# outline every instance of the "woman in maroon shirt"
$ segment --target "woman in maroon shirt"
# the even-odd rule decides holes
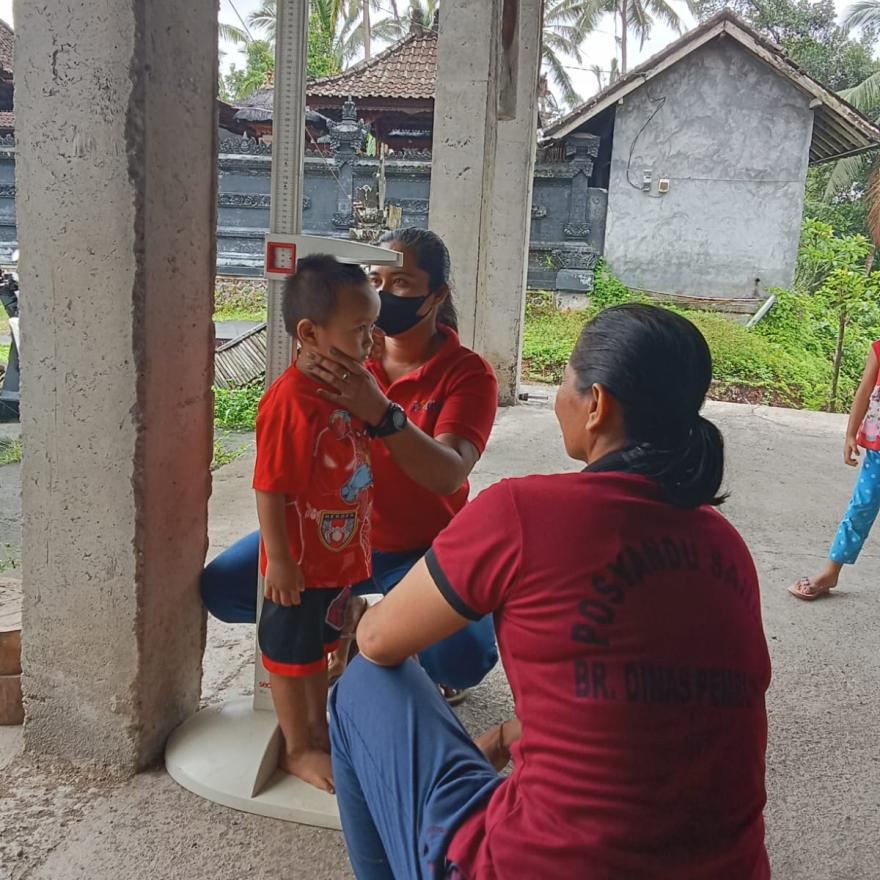
[[[364,616],[357,634],[361,652],[330,697],[333,764],[342,822],[352,862],[359,880],[432,877],[497,878],[504,880],[663,878],[711,880],[762,880],[769,877],[763,823],[766,720],[764,697],[771,671],[762,627],[757,577],[749,552],[734,528],[712,508],[722,503],[723,443],[717,428],[698,414],[711,381],[711,359],[705,340],[691,323],[673,312],[633,304],[603,311],[582,333],[555,404],[567,453],[589,464],[583,472],[501,481],[464,508],[400,585]],[[491,611],[518,716],[483,736],[477,749],[417,664],[406,659]],[[505,779],[497,774],[512,755],[514,771]]]

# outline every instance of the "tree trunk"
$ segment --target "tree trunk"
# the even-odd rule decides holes
[[[846,327],[848,318],[845,309],[841,309],[839,317],[839,324],[837,342],[833,366],[831,393],[828,410],[830,413],[835,411],[838,386]]]
[[[627,11],[627,4],[628,0],[620,0],[621,26],[621,76],[625,76],[628,70],[627,57],[627,34],[628,30]]]
[[[371,32],[370,11],[369,4],[370,0],[363,0],[363,28],[364,44],[365,60],[371,59]]]
[[[400,18],[397,6],[396,0],[391,0],[391,9],[394,19],[397,24],[400,24]]]

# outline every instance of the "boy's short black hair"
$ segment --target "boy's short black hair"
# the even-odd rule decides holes
[[[339,286],[368,284],[366,273],[359,265],[342,263],[329,255],[319,254],[306,257],[298,261],[296,273],[289,278],[285,284],[282,309],[286,330],[292,336],[296,336],[297,323],[306,318],[319,326],[325,325],[337,306]]]

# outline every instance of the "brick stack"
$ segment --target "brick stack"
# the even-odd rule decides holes
[[[21,684],[21,589],[20,582],[0,579],[0,725],[21,725],[24,719]]]

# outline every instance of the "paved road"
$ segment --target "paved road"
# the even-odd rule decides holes
[[[774,664],[774,681],[769,695],[768,842],[776,878],[783,880],[876,880],[880,875],[880,705],[876,696],[880,690],[880,542],[871,545],[838,594],[814,605],[797,603],[783,589],[794,577],[819,565],[850,491],[853,475],[839,460],[844,418],[712,403],[707,412],[721,425],[728,442],[731,498],[725,510],[750,543],[761,575],[765,624]],[[0,842],[0,875],[31,880],[132,880],[136,878],[205,880],[350,878],[340,836],[227,811],[181,790],[159,769],[121,785],[99,778],[87,779],[16,757],[4,771],[0,801],[0,828],[6,829]],[[492,443],[474,481],[478,489],[503,476],[577,467],[565,460],[549,407],[529,405],[501,413]],[[204,699],[209,702],[249,689],[252,628],[211,624],[205,664]],[[215,474],[211,534],[214,553],[255,525],[248,484],[249,458],[242,458]],[[461,709],[465,723],[474,730],[501,719],[511,709],[504,675],[498,670]]]

